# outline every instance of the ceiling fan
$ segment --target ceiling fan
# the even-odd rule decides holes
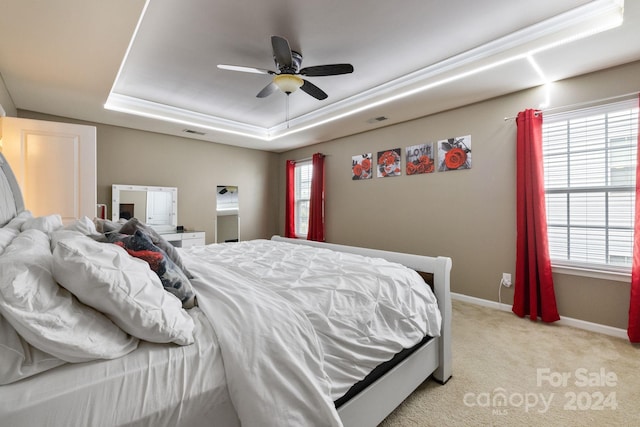
[[[322,100],[326,99],[328,95],[322,90],[315,85],[299,76],[304,76],[313,77],[338,75],[352,73],[354,69],[351,64],[335,64],[323,65],[300,68],[303,58],[301,53],[291,50],[289,43],[285,38],[278,36],[272,36],[271,40],[275,64],[278,71],[249,67],[219,64],[217,68],[228,70],[262,74],[267,74],[274,75],[273,80],[257,94],[257,98],[263,98],[268,96],[279,89],[286,94],[289,95],[299,88],[303,91],[317,99]]]

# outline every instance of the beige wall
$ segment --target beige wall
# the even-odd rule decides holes
[[[516,125],[514,120],[503,120],[527,108],[536,108],[545,98],[544,88],[536,88],[404,123],[284,153],[280,157],[280,234],[284,224],[284,160],[308,157],[316,151],[326,154],[326,235],[329,242],[429,255],[445,255],[453,258],[452,292],[498,302],[498,285],[503,272],[515,273],[516,210],[515,185]],[[353,155],[400,147],[404,150],[406,146],[467,134],[472,136],[473,169],[414,176],[403,176],[352,182],[350,168]],[[626,329],[629,295],[629,284],[554,274],[560,315]],[[550,108],[570,105],[629,93],[640,89],[640,62],[552,84]],[[501,290],[502,301],[511,304],[513,300],[513,288]]]
[[[206,231],[206,243],[213,243],[216,214],[216,185],[231,185],[239,187],[240,234],[242,240],[271,237],[277,230],[277,211],[274,202],[278,197],[277,155],[272,153],[153,133],[114,126],[76,121],[63,118],[19,110],[19,117],[45,120],[66,121],[97,125],[97,202],[107,204],[111,213],[111,184],[166,186],[178,187],[178,223],[189,230]]]

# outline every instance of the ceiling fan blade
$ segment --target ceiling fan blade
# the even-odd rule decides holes
[[[240,66],[232,65],[220,64],[216,66],[220,69],[227,70],[244,72],[260,74],[275,74],[275,72],[270,70],[263,69],[251,67]]]
[[[274,59],[278,67],[292,67],[292,56],[290,46],[288,42],[285,38],[278,36],[272,36],[271,39],[273,51]]]
[[[278,89],[278,87],[274,84],[276,83],[271,82],[260,91],[256,96],[258,98],[264,98],[270,95]]]
[[[346,74],[351,73],[355,70],[351,64],[330,64],[328,65],[324,65],[307,67],[300,70],[299,74],[307,76],[328,76]]]
[[[299,88],[308,94],[319,100],[323,100],[327,98],[328,96],[326,93],[319,88],[313,84],[306,80],[305,79],[303,85]]]

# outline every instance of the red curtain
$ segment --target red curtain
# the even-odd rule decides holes
[[[517,129],[517,221],[516,264],[513,312],[520,317],[528,315],[534,322],[539,315],[544,322],[552,322],[560,319],[557,309],[548,246],[544,182],[542,148],[542,113],[531,109],[519,113],[516,120]]]
[[[295,238],[295,220],[294,216],[295,210],[295,161],[287,160],[286,163],[286,182],[285,205],[285,237]]]
[[[325,240],[324,213],[324,188],[325,184],[324,171],[324,155],[319,153],[315,153],[312,159],[312,175],[310,199],[309,225],[307,239],[321,242]]]
[[[631,281],[631,287],[629,313],[628,328],[627,333],[630,341],[634,343],[640,342],[640,148],[637,155],[638,162],[636,168],[635,213],[634,237],[633,258]],[[640,131],[638,134],[638,146],[640,146]],[[640,123],[640,112],[639,114],[639,125]],[[639,108],[640,106],[640,96],[639,98]]]

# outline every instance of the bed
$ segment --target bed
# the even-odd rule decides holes
[[[451,376],[451,305],[449,293],[450,258],[430,257],[283,238],[175,249],[164,246],[153,232],[140,223],[132,233],[107,234],[87,218],[63,226],[54,216],[33,218],[25,208],[12,171],[0,153],[0,360],[0,418],[3,426],[226,426],[280,425],[375,426],[428,377],[444,384]],[[156,255],[163,261],[162,273],[157,270]]]

